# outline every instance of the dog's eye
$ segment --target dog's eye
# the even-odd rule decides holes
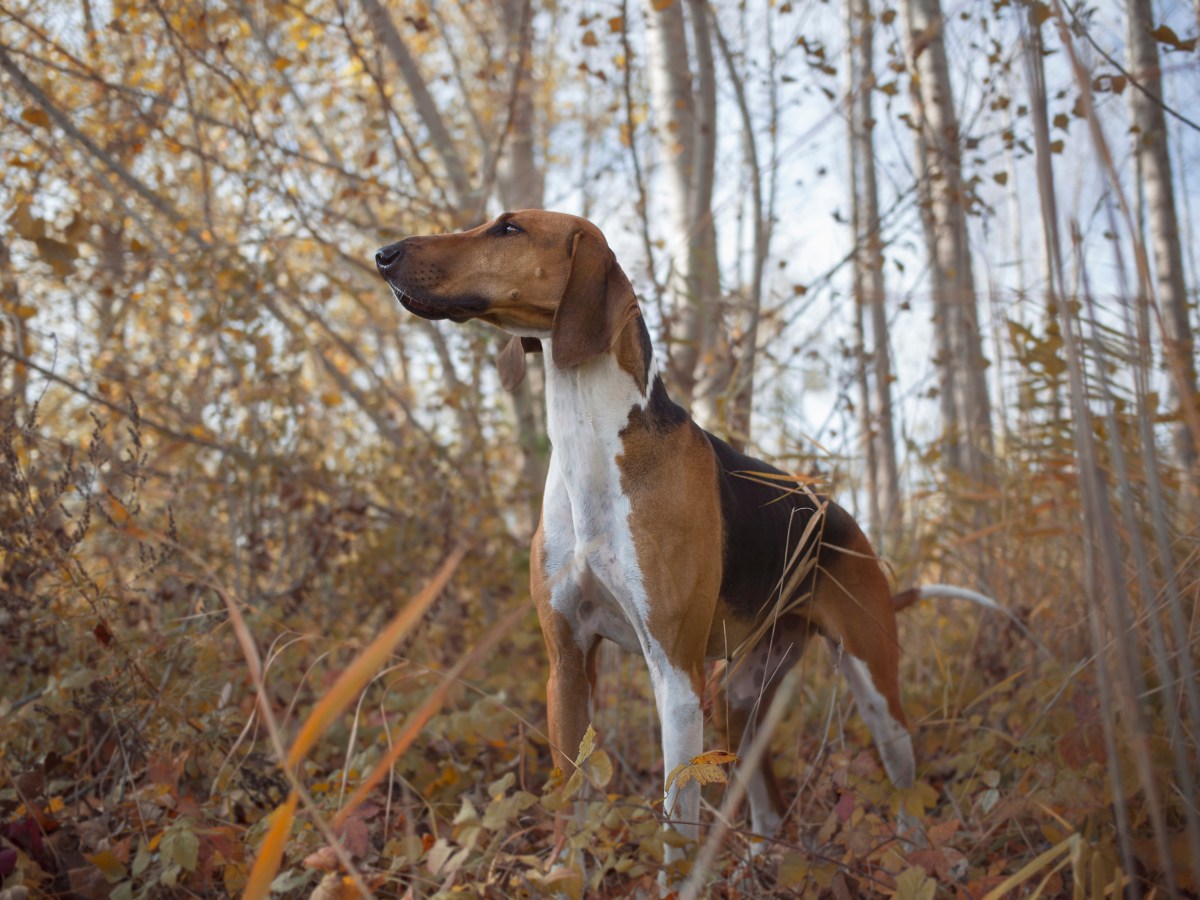
[[[525,233],[522,229],[510,221],[506,221],[495,228],[494,233],[501,236]]]

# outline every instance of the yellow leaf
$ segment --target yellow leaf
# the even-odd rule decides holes
[[[27,320],[33,317],[38,311],[36,306],[25,304],[19,304],[14,311],[14,313],[18,319]]]
[[[126,873],[125,867],[111,850],[102,850],[86,858],[98,867],[107,881],[114,882],[124,878]]]
[[[933,900],[936,892],[936,883],[926,875],[923,869],[915,866],[906,870],[897,877],[895,897],[899,900]]]
[[[839,867],[835,864],[816,860],[803,853],[792,853],[785,856],[780,864],[777,876],[779,884],[788,887],[796,887],[810,882],[821,888],[830,888]]]
[[[341,675],[330,690],[322,697],[306,719],[289,751],[286,762],[287,768],[294,769],[334,721],[385,663],[395,646],[425,613],[443,589],[465,554],[465,547],[459,547],[453,551],[423,590],[408,603],[383,631],[352,663]]]
[[[283,71],[291,65],[291,60],[281,57],[274,59],[272,66],[278,71]]]
[[[270,895],[270,886],[278,870],[286,841],[293,820],[298,798],[294,791],[289,794],[288,800],[271,814],[272,821],[260,848],[258,856],[248,877],[242,900],[260,900]]]
[[[721,766],[735,762],[737,758],[735,754],[721,750],[707,752],[691,759],[688,763],[677,766],[670,774],[667,780],[667,790],[674,786],[681,791],[689,782],[694,780],[700,784],[721,783],[728,783],[728,776]]]
[[[909,788],[898,789],[894,794],[890,805],[894,813],[903,812],[914,817],[919,817],[936,805],[938,798],[937,792],[927,783],[921,782]]]
[[[17,235],[28,240],[35,240],[45,236],[45,222],[32,214],[29,202],[21,201],[7,220]]]
[[[1195,38],[1185,40],[1181,40],[1171,28],[1164,24],[1155,29],[1151,34],[1158,42],[1169,45],[1178,50],[1190,51],[1195,49],[1197,42]]]
[[[690,761],[694,764],[701,765],[722,765],[731,764],[737,762],[738,758],[734,753],[724,750],[712,750],[695,757]]]
[[[533,876],[533,880],[549,895],[566,897],[570,900],[580,900],[583,892],[583,876],[578,870],[561,866],[557,866],[544,876],[535,870],[529,874]]]
[[[655,11],[661,12],[672,6],[673,0],[652,0],[652,5]]]
[[[583,34],[581,41],[582,45],[586,47],[593,47],[598,46],[598,40],[593,30],[589,29]]]
[[[589,772],[590,780],[595,787],[602,788],[608,784],[613,775],[613,765],[609,756],[604,750],[596,750],[589,761]]]
[[[38,126],[48,128],[50,125],[50,119],[47,113],[42,109],[35,107],[26,107],[21,114],[21,118],[26,121]]]
[[[582,766],[594,750],[595,744],[596,732],[590,723],[580,744],[575,762],[576,767]]]
[[[571,775],[563,789],[562,794],[562,800],[570,800],[578,791],[582,787],[583,781],[583,774],[582,769],[578,768]]]
[[[230,861],[223,866],[222,879],[226,890],[230,896],[236,895],[243,890],[247,881],[247,868],[242,862]]]
[[[111,514],[113,521],[122,531],[138,540],[144,539],[147,534],[136,521],[122,502],[110,493],[109,498]]]

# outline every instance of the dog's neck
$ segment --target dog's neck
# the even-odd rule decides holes
[[[578,366],[562,370],[553,364],[552,339],[545,339],[547,423],[548,435],[552,445],[567,461],[573,462],[581,454],[603,450],[606,454],[619,450],[620,432],[630,424],[630,413],[648,406],[658,375],[648,331],[642,318],[638,316],[625,327],[610,350]]]

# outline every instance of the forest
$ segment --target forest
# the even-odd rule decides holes
[[[1196,356],[1200,254],[1200,0],[0,0],[0,898],[584,896],[1002,898],[1200,897],[1200,422]],[[731,738],[706,706],[705,752],[679,774],[703,783],[700,839],[668,867],[658,720],[645,661],[605,644],[585,744],[563,750],[576,770],[555,770],[546,731],[548,662],[529,588],[530,553],[549,457],[542,356],[510,393],[495,369],[507,336],[481,323],[434,322],[406,313],[374,270],[377,248],[411,235],[459,231],[526,207],[571,212],[600,226],[637,294],[668,391],[702,426],[837,499],[866,529],[895,590],[945,583],[993,598],[1000,610],[932,597],[899,612],[901,693],[916,753],[916,785],[895,789],[831,656],[815,645],[785,680],[769,752],[790,807],[777,836],[753,836]]]

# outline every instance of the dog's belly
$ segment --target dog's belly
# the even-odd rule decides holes
[[[626,651],[641,654],[643,650],[636,631],[625,612],[617,600],[593,573],[590,579],[589,590],[585,591],[578,610],[578,621],[585,631],[601,636],[615,643]]]

